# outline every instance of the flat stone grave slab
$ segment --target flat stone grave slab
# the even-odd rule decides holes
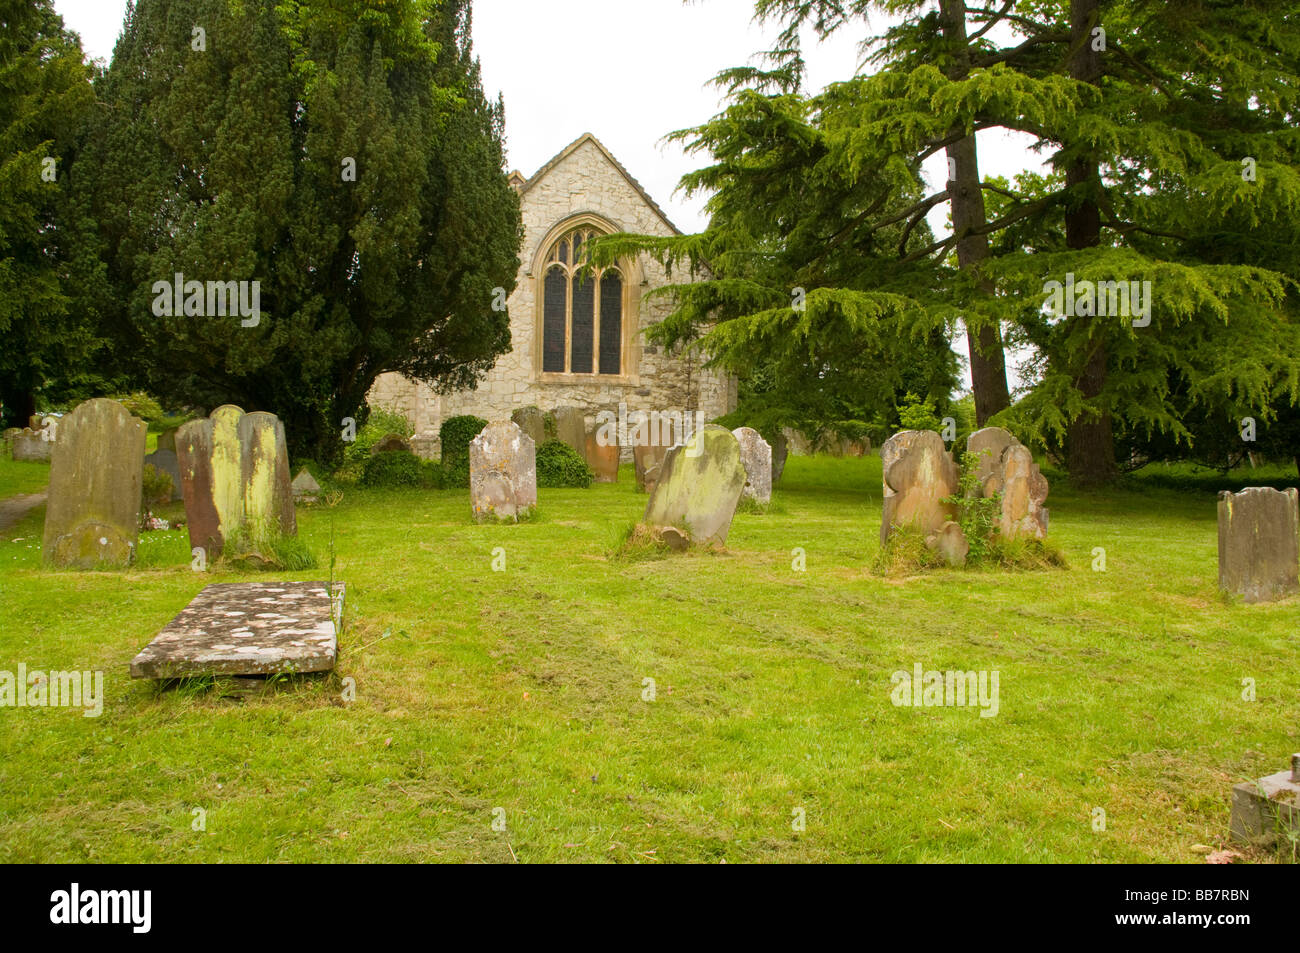
[[[329,671],[334,668],[337,656],[336,617],[341,617],[345,585],[336,581],[332,600],[326,582],[210,584],[131,661],[130,670],[132,678],[173,678],[202,675],[256,675]]]

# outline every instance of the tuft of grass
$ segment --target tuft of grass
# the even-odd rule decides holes
[[[606,557],[610,562],[632,563],[650,560],[663,559],[671,555],[671,550],[656,530],[636,521],[611,526],[609,534],[609,544],[606,549]]]

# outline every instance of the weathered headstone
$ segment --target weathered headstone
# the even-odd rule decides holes
[[[776,435],[772,444],[772,462],[771,481],[773,486],[780,483],[789,452],[789,441],[783,432]]]
[[[586,439],[587,435],[585,417],[580,409],[571,406],[557,407],[555,413],[557,439],[567,444],[581,456],[586,457]]]
[[[903,431],[890,438],[882,448],[882,455],[885,489],[881,535],[882,545],[896,528],[907,525],[915,526],[926,537],[939,531],[946,523],[955,519],[955,507],[943,499],[955,496],[959,487],[959,471],[948,452],[940,435],[932,431]]]
[[[594,475],[594,481],[598,483],[617,483],[620,457],[620,447],[615,443],[601,445],[598,431],[587,435],[585,446],[585,458]]]
[[[747,427],[742,427],[732,431],[740,446],[741,459],[747,475],[746,483],[741,495],[764,505],[770,503],[772,490],[772,449],[757,430]]]
[[[46,429],[35,430],[28,428],[18,432],[12,439],[12,456],[15,461],[38,462],[51,462],[53,448],[58,441],[51,436],[58,432]]]
[[[59,439],[54,443],[43,543],[44,560],[53,565],[89,568],[102,565],[127,566],[134,560],[139,532],[146,426],[115,401],[102,398],[87,401],[59,421]]]
[[[5,450],[8,454],[12,455],[13,443],[15,437],[23,432],[18,428],[8,428],[0,435],[0,439],[2,439]]]
[[[215,409],[208,418],[187,423],[177,432],[177,447],[191,548],[202,548],[210,561],[223,555],[228,541],[237,540],[253,552],[273,541],[276,536],[297,536],[287,450],[283,426],[275,415],[261,412],[246,414],[236,406],[226,405]]]
[[[178,501],[183,498],[178,457],[174,450],[160,449],[144,457],[143,465],[153,465],[157,471],[166,473],[172,478],[172,486],[171,501]]]
[[[988,482],[1000,468],[1003,451],[1008,447],[1019,444],[1017,438],[1002,427],[986,427],[971,434],[967,439],[967,452],[977,454],[979,458],[978,471],[980,486],[987,487]]]
[[[156,451],[170,451],[175,453],[176,449],[176,430],[167,430],[159,433],[156,445]]]
[[[536,447],[540,447],[546,440],[546,415],[537,406],[530,406],[515,410],[511,416],[512,421],[526,434],[533,440]]]
[[[660,445],[638,445],[633,448],[634,463],[637,487],[638,491],[647,492],[652,492],[657,481],[663,463],[667,455],[668,448]]]
[[[1241,596],[1248,603],[1274,601],[1300,592],[1300,492],[1295,487],[1284,490],[1251,486],[1238,493],[1221,492],[1218,504],[1219,585],[1222,590]]]
[[[958,523],[950,521],[926,539],[927,547],[939,554],[949,566],[960,567],[965,565],[970,549],[970,544]]]
[[[469,445],[471,502],[475,519],[480,523],[487,520],[516,521],[528,514],[537,505],[535,445],[533,439],[527,435],[513,421],[490,423]]]
[[[644,521],[648,526],[685,528],[694,544],[724,545],[746,480],[746,473],[737,439],[725,428],[709,425],[693,434],[687,443],[670,449],[660,472],[660,476],[647,504]]]
[[[321,487],[308,470],[304,467],[292,481],[291,488],[295,500],[306,502],[314,502],[321,492]]]
[[[1300,754],[1293,754],[1290,771],[1283,771],[1255,781],[1236,784],[1232,792],[1230,834],[1237,841],[1255,846],[1269,847],[1279,842],[1293,841],[1300,833]]]
[[[203,675],[254,675],[319,672],[334,669],[337,653],[337,621],[342,617],[345,584],[336,581],[332,597],[327,582],[306,582],[217,584],[207,586],[130,662],[132,678],[174,678]]]
[[[412,452],[410,444],[407,439],[398,434],[390,433],[382,438],[373,445],[370,451],[371,455],[388,452]]]

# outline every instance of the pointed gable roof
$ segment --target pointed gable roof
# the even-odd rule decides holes
[[[668,227],[676,235],[682,235],[681,230],[671,221],[663,210],[644,188],[601,142],[590,132],[584,134],[551,159],[519,188],[519,195],[524,195],[567,158],[589,141],[624,178],[646,204]]]

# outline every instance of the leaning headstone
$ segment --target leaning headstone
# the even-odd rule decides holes
[[[783,431],[777,434],[772,444],[772,461],[771,482],[773,486],[781,481],[789,452],[789,442]]]
[[[580,409],[570,406],[556,408],[555,413],[557,439],[567,444],[585,459],[586,453],[586,427],[585,416]]]
[[[1294,842],[1300,835],[1300,754],[1293,754],[1291,761],[1291,768],[1255,781],[1236,784],[1232,792],[1230,823],[1230,834],[1236,841],[1255,846],[1270,847],[1278,843]]]
[[[1226,592],[1238,595],[1249,603],[1279,600],[1300,591],[1300,492],[1295,487],[1284,490],[1251,486],[1238,493],[1221,492],[1218,505],[1219,586]]]
[[[882,449],[885,485],[888,492],[884,498],[882,531],[882,545],[896,528],[907,525],[914,526],[926,537],[938,532],[948,522],[955,519],[955,507],[943,500],[956,495],[959,487],[959,471],[948,452],[940,435],[932,431],[903,431],[891,438]]]
[[[172,478],[172,486],[171,501],[178,501],[183,498],[178,457],[174,450],[159,449],[152,453],[144,456],[143,465],[153,465],[157,471],[166,473]]]
[[[1001,509],[999,531],[1003,539],[1030,538],[1044,540],[1048,532],[1049,511],[1044,505],[1049,492],[1049,485],[1028,449],[1018,443],[1003,450],[999,470],[986,489],[986,495],[989,491],[1001,493]]]
[[[215,584],[207,586],[129,664],[132,678],[171,678],[206,675],[257,675],[319,672],[333,670],[337,655],[337,623],[342,617],[345,585],[335,581],[332,594],[326,582],[303,582]]]
[[[742,493],[743,497],[765,505],[770,502],[772,489],[772,448],[755,429],[742,427],[732,431],[740,446],[742,463],[747,475],[746,483]]]
[[[490,423],[469,445],[471,502],[475,519],[479,522],[490,520],[516,522],[537,506],[535,442],[512,421]]]
[[[643,492],[652,492],[658,480],[662,465],[667,456],[668,448],[660,445],[644,445],[636,444],[633,449],[634,462],[637,490]]]
[[[215,409],[208,418],[184,424],[177,433],[178,454],[191,548],[202,548],[210,561],[224,554],[227,542],[235,540],[254,553],[278,536],[297,536],[287,450],[283,426],[275,415],[261,412],[246,414],[236,406],[226,405]]]
[[[27,428],[15,434],[12,441],[12,456],[15,461],[38,462],[51,462],[53,449],[57,441],[54,437],[55,431],[49,428],[37,430]]]
[[[308,470],[303,467],[292,482],[291,487],[294,499],[303,502],[314,502],[321,492],[321,487]]]
[[[594,481],[598,483],[617,483],[620,457],[620,447],[615,443],[601,445],[598,432],[587,435],[585,443],[585,457],[594,474]]]
[[[535,446],[540,447],[546,440],[546,420],[544,412],[534,405],[515,410],[511,416],[512,421],[526,434],[533,439]]]
[[[686,444],[673,447],[668,453],[646,508],[644,522],[655,528],[673,527],[685,528],[694,544],[725,545],[734,514],[746,481],[746,471],[741,459],[740,443],[728,430],[715,425],[709,425],[693,434]]]
[[[398,434],[390,433],[382,438],[373,445],[370,451],[371,455],[388,452],[412,452],[411,446],[407,439]]]
[[[84,402],[59,422],[59,437],[54,446],[43,538],[43,558],[52,565],[88,568],[105,565],[128,566],[135,558],[142,500],[143,459],[147,426],[115,401],[101,398]]]

